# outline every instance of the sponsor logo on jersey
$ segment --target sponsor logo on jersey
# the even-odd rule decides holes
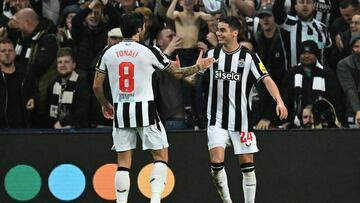
[[[215,79],[218,80],[232,80],[237,82],[241,81],[241,73],[229,72],[225,72],[221,70],[215,70]]]
[[[258,64],[261,72],[265,74],[266,72],[267,74],[267,71],[263,63],[261,62]]]

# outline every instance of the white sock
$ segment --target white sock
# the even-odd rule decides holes
[[[130,186],[130,182],[129,169],[123,168],[119,168],[115,175],[115,184],[116,202],[119,203],[127,203]]]
[[[166,182],[167,176],[167,168],[168,170],[167,164],[166,164],[163,162],[155,162],[154,165],[150,180],[151,190],[152,194],[150,203],[160,203],[161,201],[161,196],[164,190]]]
[[[256,186],[256,180],[255,171],[251,171],[251,172],[244,173],[243,171],[242,175],[243,173],[243,185],[244,197],[245,203],[253,203],[255,202]]]
[[[223,163],[212,163],[211,168],[211,173],[213,181],[215,184],[217,190],[221,198],[224,202],[231,203],[231,199],[230,195],[229,190],[227,179],[227,175],[223,165]]]

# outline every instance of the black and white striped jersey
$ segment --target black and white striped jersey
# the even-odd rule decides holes
[[[316,0],[314,3],[314,18],[319,21],[325,24],[327,27],[328,29],[330,26],[330,18],[332,6],[331,0]]]
[[[125,40],[117,44],[106,49],[100,58],[96,69],[100,72],[108,74],[113,100],[114,108],[114,126],[118,128],[141,127],[151,125],[157,123],[159,120],[154,100],[153,81],[154,68],[164,70],[170,65],[170,61],[166,57],[161,51],[154,47],[149,47],[134,41],[129,40]]]
[[[257,55],[248,49],[242,47],[233,52],[229,53],[220,48],[213,49],[208,52],[208,56],[219,60],[218,62],[213,64],[206,73],[209,73],[209,86],[207,108],[207,116],[210,127],[211,126],[215,125],[227,130],[247,132],[252,130],[248,119],[252,106],[252,89],[255,83],[259,81],[268,74],[266,69]]]
[[[299,60],[299,56],[298,52],[300,47],[300,44],[304,41],[308,40],[312,40],[316,42],[321,52],[322,57],[323,57],[323,53],[325,48],[329,48],[332,44],[331,38],[326,26],[318,20],[314,19],[308,22],[300,20],[297,16],[287,15],[287,17],[283,24],[278,26],[280,27],[281,38],[284,48],[284,54],[286,58],[286,61],[288,69],[298,64]],[[319,60],[323,63],[323,58]]]

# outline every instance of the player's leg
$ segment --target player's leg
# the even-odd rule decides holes
[[[151,150],[154,162],[154,166],[151,174],[150,181],[152,195],[151,198],[151,203],[160,203],[162,193],[164,192],[167,177],[167,173],[168,165],[167,167],[168,159],[168,148],[164,148],[166,149],[155,150]]]
[[[115,176],[115,186],[117,203],[127,203],[130,186],[130,177],[129,175],[131,166],[132,158],[132,150],[127,150],[129,151],[118,152],[117,155],[118,168],[116,173]]]
[[[258,152],[256,137],[252,132],[233,132],[230,134],[234,149],[234,153],[239,156],[240,166],[243,177],[243,182],[242,180],[244,196],[245,203],[252,203],[255,201],[256,185],[255,166],[253,157],[255,156],[252,154]]]
[[[256,185],[255,165],[254,163],[253,154],[242,154],[240,155],[239,156],[239,160],[241,164],[241,170],[243,177],[243,181],[242,183],[244,195],[244,199],[245,203],[255,203]]]
[[[117,153],[117,160],[118,168],[115,175],[115,185],[116,203],[128,203],[128,197],[130,186],[130,174],[129,176],[132,160],[132,149],[136,148],[136,138],[137,134],[134,129],[113,129],[113,144],[114,142],[113,148]]]
[[[167,167],[168,159],[168,146],[167,136],[164,128],[161,122],[157,122],[159,123],[153,125],[137,129],[142,140],[144,150],[150,149],[153,157],[154,162],[154,166],[151,174],[150,181],[152,195],[151,196],[151,203],[160,203],[162,194],[165,188],[166,181],[167,177],[167,173],[168,165]]]
[[[229,136],[227,130],[225,130],[215,126],[209,126],[207,130],[208,138],[208,145],[210,157],[211,167],[211,176],[218,192],[220,196],[224,203],[231,203],[232,201],[230,195],[228,184],[227,176],[224,165],[225,155],[225,148],[229,140]]]

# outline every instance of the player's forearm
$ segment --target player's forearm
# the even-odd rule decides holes
[[[283,101],[280,94],[279,90],[276,85],[274,81],[271,79],[272,78],[268,76],[264,78],[263,81],[265,85],[265,86],[274,100],[275,100],[277,104],[282,103],[283,105]]]
[[[179,0],[172,0],[172,1],[167,11],[166,16],[168,18],[173,20],[174,18],[174,13],[176,5],[178,1]]]
[[[104,95],[103,90],[103,89],[104,88],[100,87],[94,85],[93,88],[94,93],[97,99],[102,106],[104,106],[109,103],[109,102]]]
[[[196,64],[191,66],[185,67],[177,67],[171,64],[169,68],[168,69],[171,74],[178,79],[184,78],[188,76],[192,75],[200,71],[201,68],[200,65]]]

